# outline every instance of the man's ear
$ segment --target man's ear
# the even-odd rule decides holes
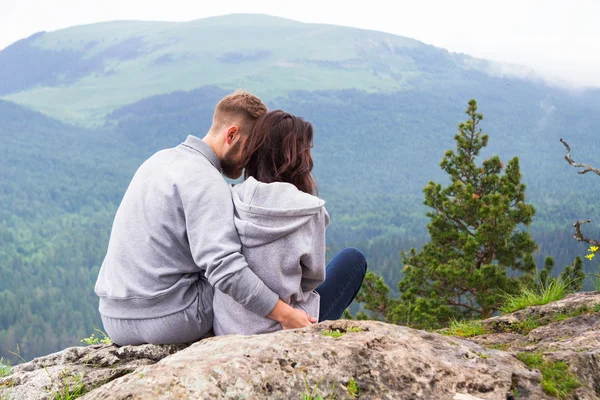
[[[225,140],[228,145],[232,145],[235,141],[236,139],[239,135],[239,128],[237,125],[233,125],[228,128],[228,129],[226,133],[226,137]]]

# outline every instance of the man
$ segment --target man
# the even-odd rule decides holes
[[[246,92],[238,91],[220,100],[216,107],[210,132],[201,140],[191,135],[180,146],[158,152],[143,163],[134,176],[116,213],[106,256],[101,268],[95,290],[100,299],[99,307],[105,330],[115,343],[120,345],[149,343],[168,344],[191,342],[200,339],[211,330],[213,317],[212,308],[213,286],[257,314],[278,321],[284,329],[308,326],[316,320],[302,311],[291,307],[279,299],[249,268],[240,252],[241,246],[234,224],[232,200],[229,188],[221,173],[234,179],[241,175],[244,143],[256,120],[267,111],[267,107],[256,97]]]

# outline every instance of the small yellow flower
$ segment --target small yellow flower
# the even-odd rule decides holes
[[[598,252],[599,247],[597,246],[591,246],[589,249],[590,252],[595,253],[597,250]]]
[[[592,253],[585,256],[585,257],[589,259],[590,260],[591,260],[596,256],[594,255],[596,254]]]

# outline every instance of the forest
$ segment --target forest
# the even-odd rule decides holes
[[[554,256],[559,270],[586,252],[586,246],[573,240],[573,221],[590,217],[593,222],[584,228],[589,235],[598,237],[600,216],[597,201],[600,186],[590,176],[580,175],[564,161],[565,149],[558,139],[564,137],[572,146],[575,159],[591,161],[600,148],[595,139],[600,121],[598,92],[566,98],[562,92],[532,83],[480,76],[470,87],[444,87],[430,93],[426,88],[386,94],[349,90],[292,93],[269,102],[270,109],[281,108],[301,115],[316,126],[314,154],[320,194],[325,200],[333,222],[328,230],[329,255],[346,246],[360,247],[367,254],[370,269],[380,274],[394,291],[404,269],[400,252],[422,247],[429,240],[423,190],[430,181],[447,182],[439,166],[445,151],[452,148],[457,123],[464,119],[464,107],[469,97],[476,97],[485,118],[480,124],[491,139],[481,157],[519,158],[528,201],[537,211],[528,229],[538,246],[533,255],[539,267],[546,255]],[[91,130],[64,124],[10,102],[0,101],[1,178],[0,205],[0,356],[16,362],[76,345],[101,325],[93,286],[106,249],[112,219],[131,176],[144,159],[159,149],[175,146],[189,134],[201,136],[207,131],[214,104],[229,90],[211,86],[187,92],[178,92],[149,98],[109,113],[106,125]],[[506,85],[511,85],[511,98],[519,101],[506,103]]]

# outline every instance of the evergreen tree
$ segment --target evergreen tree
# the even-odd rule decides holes
[[[521,176],[518,157],[511,159],[505,167],[498,156],[491,157],[478,166],[475,161],[483,148],[487,146],[488,136],[478,128],[483,116],[477,112],[477,102],[471,99],[466,112],[470,118],[459,126],[455,138],[458,149],[446,151],[440,166],[449,176],[451,182],[447,187],[431,182],[424,188],[425,204],[432,209],[427,215],[431,220],[427,226],[431,239],[419,253],[414,248],[403,254],[404,276],[399,285],[400,299],[389,299],[387,286],[377,275],[369,274],[359,299],[367,309],[377,313],[387,321],[425,328],[436,328],[454,318],[488,318],[500,308],[505,293],[514,293],[524,283],[530,284],[536,269],[533,253],[538,246],[523,227],[530,224],[535,213],[534,206],[525,203],[525,185],[521,183]]]
[[[557,277],[553,276],[554,269],[555,265],[554,258],[549,256],[545,258],[544,268],[539,271],[536,281],[536,284],[540,290],[546,288],[551,284],[558,279],[566,284],[568,292],[578,292],[583,286],[585,278],[583,259],[581,257],[577,256],[571,265],[566,265],[562,273]]]

